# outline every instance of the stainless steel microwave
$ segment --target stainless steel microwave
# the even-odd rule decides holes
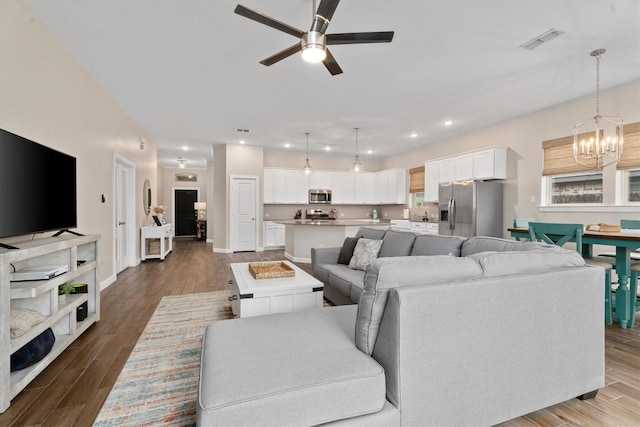
[[[321,189],[309,189],[309,204],[331,204],[331,190]]]

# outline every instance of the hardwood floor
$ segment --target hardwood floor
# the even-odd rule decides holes
[[[192,240],[174,240],[174,252],[163,262],[152,260],[118,274],[118,280],[101,293],[101,320],[90,328],[13,400],[9,409],[0,416],[0,426],[91,426],[143,329],[163,296],[224,290],[228,289],[229,263],[254,261],[284,259],[282,250],[255,253],[213,254],[211,244]],[[640,426],[640,322],[637,316],[635,328],[622,329],[614,325],[606,327],[606,385],[598,394],[597,398],[585,401],[574,399],[507,422],[503,426]],[[300,264],[307,272],[310,266]]]

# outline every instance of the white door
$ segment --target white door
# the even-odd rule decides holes
[[[233,252],[242,251],[254,251],[258,248],[256,244],[257,208],[256,194],[257,177],[231,177],[231,192],[230,196],[231,208],[231,244]]]
[[[116,274],[133,264],[130,259],[132,252],[132,245],[135,243],[131,232],[135,229],[132,218],[133,205],[130,200],[133,196],[133,187],[134,165],[122,158],[116,158],[115,165],[115,264]]]

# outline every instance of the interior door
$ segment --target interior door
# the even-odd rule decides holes
[[[233,252],[244,251],[255,251],[257,247],[256,236],[257,205],[256,200],[256,178],[233,177],[231,181],[231,239],[231,244]]]
[[[175,205],[174,212],[174,224],[175,236],[196,236],[196,214],[194,208],[194,204],[198,199],[198,189],[174,189],[174,196]]]
[[[137,229],[135,225],[135,165],[123,157],[116,154],[114,164],[114,215],[115,223],[114,234],[115,238],[114,247],[115,269],[116,274],[128,267],[135,265],[135,233]]]

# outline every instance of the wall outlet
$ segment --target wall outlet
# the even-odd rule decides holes
[[[340,213],[339,217],[340,215],[340,217],[344,217],[344,213]]]
[[[530,196],[529,200],[530,204],[536,204],[536,197],[534,196]]]
[[[264,215],[267,219],[268,217],[269,219],[270,215],[269,213],[265,213]]]

